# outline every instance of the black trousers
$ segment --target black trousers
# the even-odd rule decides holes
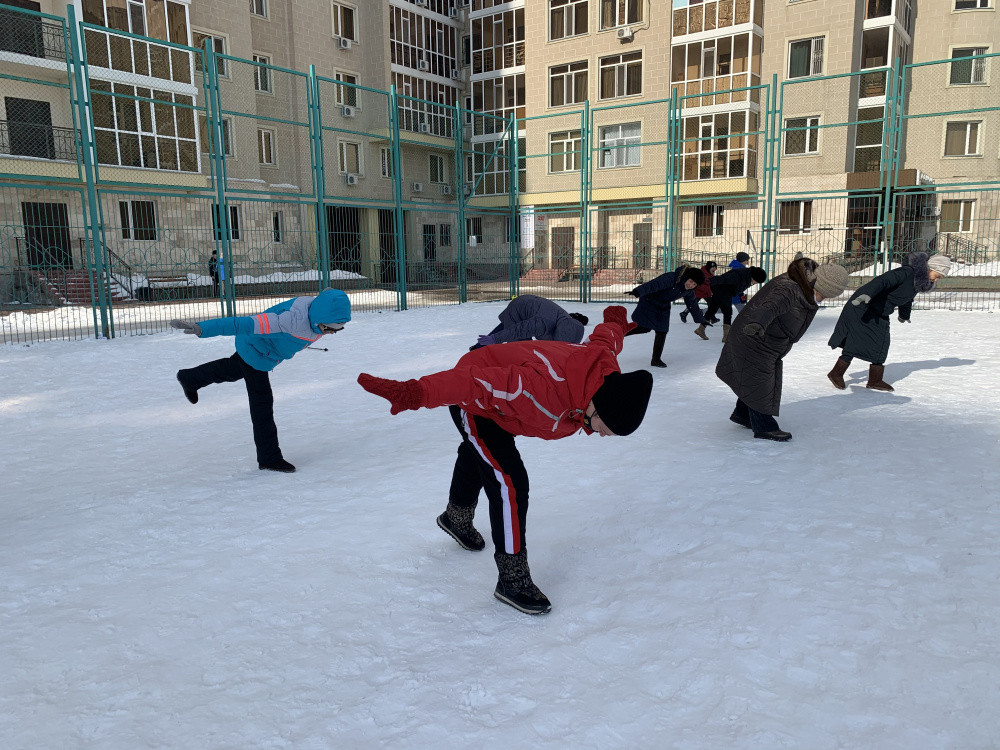
[[[652,359],[657,360],[661,360],[665,342],[666,332],[655,331],[653,344]],[[626,336],[649,333],[652,329],[642,326],[638,326],[627,333]]]
[[[529,489],[528,476],[512,435],[487,418],[471,415],[456,406],[449,406],[450,413],[463,439],[458,449],[449,495],[449,502],[459,507],[475,509],[480,491],[485,489],[488,501],[492,538],[496,550],[515,555],[524,548]]]
[[[773,416],[764,414],[752,409],[742,400],[738,399],[733,414],[741,417],[750,421],[752,430],[756,434],[774,431],[779,429],[777,421]]]
[[[209,362],[194,368],[182,371],[190,383],[199,389],[211,384],[244,380],[247,392],[258,463],[270,463],[283,457],[278,442],[277,428],[274,420],[273,407],[274,401],[268,373],[257,370],[246,363],[237,353],[230,357]]]
[[[705,314],[705,318],[711,318],[716,312],[721,311],[723,315],[723,323],[731,326],[733,310],[732,295],[727,291],[726,295],[720,294],[713,294],[709,301],[707,310]]]

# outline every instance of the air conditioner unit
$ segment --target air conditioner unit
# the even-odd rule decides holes
[[[425,7],[427,6],[427,0],[416,0],[416,3],[418,6]]]
[[[631,27],[626,26],[617,29],[616,34],[618,39],[622,41],[630,41],[633,39],[634,35],[633,31]]]
[[[464,140],[471,140],[473,135],[473,127],[470,123],[463,126],[463,136]]]
[[[342,106],[342,116],[346,118],[351,118],[355,117],[356,113],[356,108],[352,106]]]
[[[474,182],[464,182],[464,191],[466,196],[471,195],[474,189]]]
[[[356,174],[347,174],[345,179],[346,185],[357,185],[359,181],[359,176]]]
[[[459,80],[462,78],[462,74],[461,70],[456,68],[452,68],[450,74],[451,79],[455,80]]]
[[[451,195],[452,193],[452,187],[449,185],[442,185],[441,188],[441,194],[444,195]]]
[[[341,37],[338,40],[339,48],[345,50],[351,49],[352,45],[352,40],[347,38]]]
[[[429,134],[431,131],[430,124],[421,122],[418,126],[418,130],[420,133]]]
[[[412,192],[423,192],[423,183],[417,182],[413,182],[411,186]]]
[[[936,206],[927,206],[922,209],[922,216],[927,217],[935,217],[940,216],[941,212],[940,208]]]
[[[420,71],[429,71],[429,64],[427,60],[423,59],[420,59],[417,66]]]
[[[470,235],[468,238],[467,242],[467,246],[472,247],[478,246],[477,245],[477,237],[474,235]]]
[[[458,17],[458,12],[457,8],[451,6],[448,10],[448,16],[453,19]]]

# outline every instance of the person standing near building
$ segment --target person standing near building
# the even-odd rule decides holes
[[[662,354],[669,327],[672,303],[679,298],[683,298],[687,309],[697,324],[706,325],[706,320],[701,311],[694,293],[695,288],[704,281],[704,273],[699,269],[683,265],[674,271],[663,274],[631,290],[628,294],[638,298],[638,302],[631,318],[637,325],[626,335],[634,335],[655,331],[651,361],[651,366],[664,368],[668,366],[662,361]]]
[[[898,319],[901,324],[910,322],[913,301],[917,294],[931,291],[938,280],[948,275],[951,267],[950,258],[940,254],[929,257],[927,253],[917,252],[909,256],[908,264],[881,274],[859,288],[844,306],[829,342],[831,348],[841,348],[843,352],[827,376],[837,389],[846,390],[844,375],[855,356],[870,363],[868,381],[865,388],[890,392],[895,389],[884,381],[884,365],[890,345],[890,316],[898,307]]]
[[[218,255],[218,251],[213,249],[208,265],[209,274],[212,282],[212,296],[218,298],[220,293],[220,265]]]
[[[611,306],[604,310],[604,322],[596,327],[584,346],[554,341],[515,342],[499,346],[486,346],[464,355],[452,369],[405,381],[382,379],[363,372],[357,381],[365,390],[389,401],[394,415],[402,411],[447,406],[462,438],[453,471],[447,507],[436,523],[466,550],[481,551],[486,544],[472,522],[480,493],[486,490],[498,578],[494,594],[497,599],[527,614],[549,613],[552,604],[532,580],[525,547],[528,500],[528,475],[514,441],[517,435],[555,440],[582,432],[601,436],[630,435],[643,421],[652,387],[652,376],[646,369],[622,374],[617,359],[630,326],[624,306]]]
[[[585,328],[590,319],[580,313],[569,313],[556,303],[545,298],[529,294],[522,294],[513,299],[499,315],[500,324],[492,330],[490,334],[481,335],[472,349],[493,344],[532,340],[532,339],[578,343],[583,339]]]

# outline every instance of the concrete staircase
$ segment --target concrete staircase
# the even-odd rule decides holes
[[[92,305],[95,300],[92,292],[97,292],[96,281],[93,291],[91,285],[91,275],[89,271],[81,270],[52,268],[50,269],[33,271],[33,275],[53,296],[63,304],[72,305]],[[109,288],[109,296],[112,302],[125,302],[129,298],[122,293],[117,284],[111,284]]]

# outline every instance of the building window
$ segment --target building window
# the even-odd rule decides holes
[[[451,224],[439,224],[439,244],[443,247],[450,247],[452,243],[451,236]]]
[[[270,58],[266,56],[254,54],[253,61],[258,64],[254,68],[254,87],[257,92],[272,93],[271,77],[269,68],[267,67],[270,63]]]
[[[467,231],[467,237],[476,244],[481,244],[483,241],[483,236],[482,217],[471,217],[466,219]]]
[[[642,91],[642,51],[638,51],[630,53],[600,58],[600,86],[599,99],[608,99],[627,96],[640,95]]]
[[[231,130],[232,124],[230,118],[223,118],[221,121],[221,125],[223,148],[223,155],[232,157],[235,156],[235,152],[233,148],[233,140],[231,136]]]
[[[641,23],[643,19],[643,7],[645,0],[601,0],[600,11],[601,23],[600,27],[602,30],[630,24]]]
[[[273,130],[258,129],[258,153],[259,161],[260,165],[273,166],[276,164],[274,144],[275,134]]]
[[[991,7],[990,0],[955,0],[955,10],[987,9]]]
[[[193,31],[193,38],[194,46],[203,50],[206,48],[206,39],[208,42],[208,47],[214,51],[217,55],[227,55],[227,45],[226,38],[203,32]],[[218,56],[216,68],[218,76],[228,77],[228,60]],[[203,55],[195,55],[195,67],[198,72],[204,71],[202,61]]]
[[[336,2],[332,2],[332,14],[333,36],[358,42],[356,30],[356,9],[352,7]]]
[[[811,229],[812,201],[784,201],[779,203],[779,233],[792,234],[809,233]]]
[[[753,112],[729,112],[683,118],[683,181],[752,177],[756,175],[756,157],[759,123],[757,114]]]
[[[335,75],[337,81],[348,85],[342,85],[338,84],[336,87],[336,101],[338,105],[344,105],[354,107],[358,107],[358,100],[356,87],[358,83],[358,77],[352,74],[338,71]]]
[[[550,0],[549,17],[550,40],[557,40],[588,33],[588,0]]]
[[[819,116],[800,118],[790,118],[785,120],[785,128],[784,151],[785,155],[796,155],[818,153],[818,146],[819,124],[820,120]]]
[[[608,168],[630,166],[639,166],[640,159],[641,123],[636,122],[624,124],[602,127],[599,132],[600,140],[600,168]]]
[[[975,204],[975,200],[943,200],[941,209],[940,226],[940,232],[959,233],[967,233],[971,232]]]
[[[823,71],[824,37],[818,37],[809,39],[794,41],[789,44],[788,78],[790,79],[821,75]]]
[[[986,58],[972,59],[958,59],[985,55],[989,52],[987,47],[977,47],[975,48],[957,48],[953,50],[949,81],[953,85],[977,85],[986,83],[987,63]]]
[[[284,223],[283,212],[279,211],[274,211],[272,214],[272,238],[274,243],[284,243]]]
[[[554,66],[549,69],[550,91],[550,107],[555,107],[584,102],[588,97],[588,61],[584,60],[564,65]]]
[[[582,139],[580,130],[549,133],[549,144],[550,172],[554,173],[579,171],[581,160],[581,151]]]
[[[338,141],[339,161],[339,172],[342,174],[361,174],[360,144],[355,142],[343,141]]]
[[[885,119],[885,112],[883,107],[875,107],[859,109],[857,115],[855,158],[854,172],[876,172],[880,170],[883,145],[883,135]]]
[[[250,10],[250,14],[267,18],[267,0],[249,0]]]
[[[721,205],[697,205],[695,212],[695,237],[704,237],[721,236],[723,233],[723,227],[724,207]]]
[[[392,153],[391,148],[384,147],[380,149],[381,169],[381,176],[384,178],[391,179],[393,175],[392,168]]]
[[[434,184],[442,184],[446,182],[445,165],[443,156],[432,154],[429,157],[429,181]]]
[[[155,205],[152,201],[133,200],[135,201],[119,201],[122,238],[143,241],[152,241],[157,239],[157,227]]]
[[[232,204],[229,208],[229,229],[230,239],[234,241],[239,241],[241,237],[240,207]],[[213,224],[216,240],[222,240],[222,234],[219,209],[218,204],[213,204]]]
[[[944,156],[962,156],[979,155],[978,138],[980,122],[947,122],[946,127]]]

